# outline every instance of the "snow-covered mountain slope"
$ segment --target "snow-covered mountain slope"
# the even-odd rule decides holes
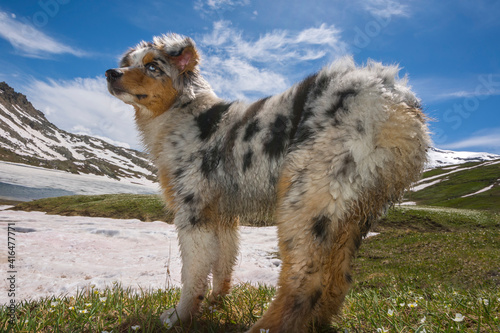
[[[97,138],[69,133],[60,129],[48,121],[42,112],[36,110],[24,95],[16,92],[4,82],[0,82],[0,160],[67,171],[72,173],[87,174],[92,174],[109,177],[118,180],[125,179],[140,182],[145,179],[150,182],[156,180],[155,169],[144,153],[133,150],[115,146]]]
[[[480,162],[493,160],[500,159],[500,155],[490,154],[492,153],[471,152],[467,152],[444,150],[436,148],[431,147],[428,152],[428,162],[426,165],[426,169],[431,169],[445,166],[461,164],[469,162]]]
[[[120,180],[113,179],[106,176],[100,176],[93,174],[75,174],[59,170],[50,169],[23,164],[10,162],[0,161],[0,199],[19,201],[27,201],[50,197],[68,195],[90,195],[123,193],[142,194],[154,194],[159,192],[159,184],[145,178],[141,179],[128,178],[124,178]]]

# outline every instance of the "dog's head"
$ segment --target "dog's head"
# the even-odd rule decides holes
[[[155,37],[152,42],[142,42],[134,48],[129,50],[122,58],[118,68],[106,70],[106,76],[110,93],[128,104],[132,105],[138,110],[148,110],[152,116],[156,116],[168,110],[175,101],[182,88],[182,77],[192,75],[196,72],[199,59],[194,43],[190,38],[172,34]]]

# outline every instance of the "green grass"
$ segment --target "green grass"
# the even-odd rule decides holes
[[[180,290],[176,288],[150,291],[126,289],[117,284],[104,290],[90,289],[79,293],[74,297],[52,297],[37,301],[26,301],[19,305],[16,313],[17,319],[14,325],[8,323],[6,316],[5,308],[0,309],[0,331],[29,332],[135,332],[155,332],[168,331],[159,323],[159,316],[165,309],[175,305],[178,301],[180,296]],[[232,293],[215,305],[205,304],[199,317],[188,326],[183,328],[177,327],[173,332],[240,332],[248,327],[260,317],[275,293],[274,288],[262,286],[239,285],[234,287]]]
[[[331,326],[339,332],[479,332],[500,332],[500,301],[498,289],[494,290],[476,290],[458,291],[454,289],[440,286],[434,286],[421,290],[416,291],[403,283],[398,283],[395,279],[391,279],[393,285],[379,289],[367,289],[351,292],[347,298],[344,307],[344,315]],[[456,321],[460,316],[464,318],[460,321]]]
[[[435,204],[436,206],[449,207],[457,207],[469,209],[489,210],[494,211],[500,211],[500,186],[496,186],[489,190],[469,197],[463,198],[455,198],[451,199]]]
[[[155,195],[125,194],[108,194],[104,195],[84,195],[66,196],[42,199],[21,203],[12,208],[13,210],[36,211],[42,211],[50,214],[54,214],[66,216],[77,216],[106,217],[122,219],[138,219],[142,221],[161,221],[172,222],[173,218],[173,214],[165,209],[162,200],[159,196]]]
[[[373,229],[382,233],[376,237],[367,239],[357,258],[356,275],[360,277],[363,284],[375,288],[385,285],[388,278],[393,277],[408,280],[409,287],[422,289],[435,285],[436,281],[445,282],[446,287],[463,289],[480,287],[491,288],[500,286],[500,215],[487,212],[466,210],[413,207],[395,209]],[[374,276],[370,276],[374,272],[378,272]]]
[[[500,332],[500,216],[493,212],[430,207],[402,207],[392,209],[386,218],[382,219],[375,228],[379,235],[365,240],[354,263],[354,284],[346,299],[342,314],[323,332],[375,332],[379,331],[398,332],[434,332]],[[133,332],[132,328],[138,326],[140,332],[158,332],[165,331],[159,323],[159,315],[178,301],[179,289],[136,291],[115,285],[105,290],[90,289],[81,292],[74,298],[57,296],[36,301],[27,301],[18,305],[16,326],[9,326],[8,308],[0,308],[0,331],[33,332]],[[232,293],[213,308],[205,302],[201,313],[189,327],[176,327],[173,332],[241,332],[250,327],[264,312],[275,293],[274,288],[263,286],[237,285]],[[454,322],[458,313],[465,317],[462,321]]]
[[[413,289],[402,282],[393,278],[388,280],[388,285],[378,289],[354,288],[346,298],[342,315],[336,318],[329,328],[323,328],[320,332],[376,332],[379,328],[389,332],[434,332],[498,332],[500,328],[500,293],[496,290],[471,289],[466,291],[439,286],[430,287],[423,291]],[[88,292],[81,292],[74,297],[52,297],[37,301],[27,301],[20,304],[16,314],[17,319],[14,325],[9,324],[4,307],[0,311],[0,330],[8,332],[149,332],[168,332],[159,322],[159,317],[163,310],[177,304],[181,290],[175,289],[148,291],[137,291],[116,286],[103,290],[92,289]],[[242,332],[249,328],[266,310],[275,293],[275,288],[263,286],[238,285],[234,287],[232,293],[215,305],[205,303],[199,316],[191,323],[182,327],[175,327],[172,332]],[[460,313],[464,318],[461,322],[454,322]],[[316,332],[312,325],[308,332]]]

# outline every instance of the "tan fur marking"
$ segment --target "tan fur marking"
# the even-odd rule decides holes
[[[140,99],[136,98],[135,104],[136,103],[145,107],[153,113],[153,117],[156,117],[169,109],[175,101],[178,92],[173,87],[172,82],[170,78],[156,79],[145,74],[143,70],[139,68],[135,68],[125,71],[121,81],[121,85],[126,92],[133,95],[145,95],[146,97]],[[135,114],[140,118],[140,115]]]
[[[224,295],[228,294],[231,288],[231,279],[224,279],[220,292],[220,295]]]
[[[159,179],[160,184],[163,191],[163,196],[169,208],[172,209],[176,210],[176,207],[174,199],[174,190],[172,184],[171,178],[169,176],[169,171],[164,168],[163,168],[158,171]]]
[[[250,333],[259,333],[261,328],[267,329],[271,332],[298,332],[307,331],[306,326],[310,320],[315,320],[317,324],[322,325],[329,323],[333,315],[338,314],[350,286],[347,276],[351,270],[351,262],[357,250],[357,244],[361,236],[359,227],[354,218],[339,223],[339,228],[336,232],[332,242],[333,248],[326,244],[318,245],[310,237],[305,236],[301,247],[294,249],[288,249],[284,245],[281,252],[283,263],[279,281],[279,289],[275,299],[265,316],[251,328]],[[302,251],[303,265],[298,265],[300,259],[297,254]],[[302,247],[305,243],[308,247]]]
[[[154,53],[150,52],[148,53],[143,57],[142,61],[143,65],[145,65],[152,62],[153,61],[155,57]]]
[[[377,147],[388,149],[392,152],[395,163],[388,167],[380,171],[381,180],[386,187],[385,191],[399,196],[407,186],[420,178],[424,162],[426,157],[421,152],[422,149],[414,149],[419,146],[424,147],[426,140],[423,133],[420,128],[422,115],[421,111],[417,109],[408,107],[406,104],[399,104],[391,107],[391,111],[388,119],[380,129],[377,138]]]
[[[291,179],[292,178],[290,175],[283,173],[281,177],[279,178],[276,189],[277,194],[278,204],[282,201],[281,200],[285,195],[288,191],[292,184]]]
[[[210,203],[211,204],[206,205],[201,212],[202,221],[203,221],[210,224],[217,225],[221,222],[222,222],[218,214],[218,198],[214,200]]]

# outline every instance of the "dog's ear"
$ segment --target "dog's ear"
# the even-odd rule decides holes
[[[196,66],[199,62],[199,56],[194,46],[190,45],[187,46],[177,53],[171,54],[169,56],[171,60],[177,68],[179,70],[180,74],[193,71]]]

